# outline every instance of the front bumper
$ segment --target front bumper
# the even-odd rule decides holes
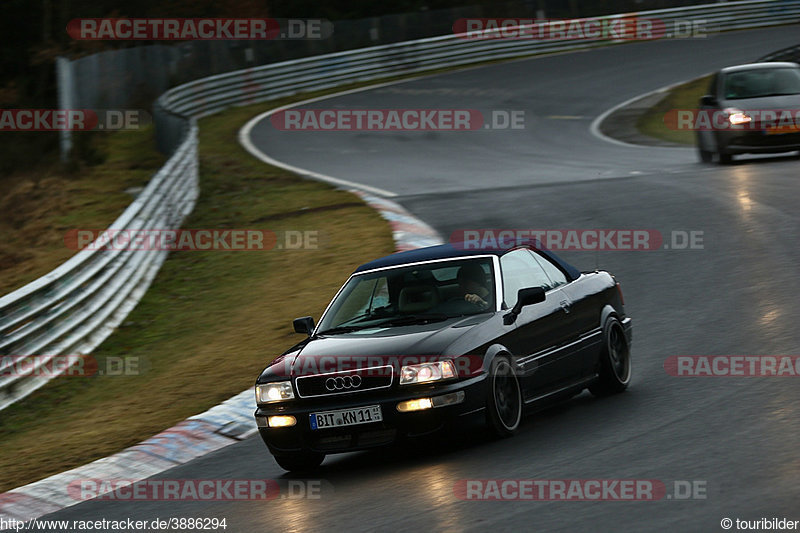
[[[273,455],[307,451],[326,453],[336,453],[360,450],[386,445],[408,436],[415,436],[433,432],[443,427],[446,423],[482,410],[485,405],[486,374],[467,379],[448,383],[395,387],[380,392],[297,399],[274,405],[260,405],[255,413],[260,435]],[[310,414],[364,406],[380,405],[383,421],[333,428],[311,429]],[[408,400],[441,396],[463,391],[463,399],[460,403],[411,412],[398,412],[397,407],[398,403]],[[274,428],[267,427],[267,418],[273,415],[292,415],[298,420],[295,426]]]
[[[800,133],[794,133],[768,134],[763,130],[755,130],[738,132],[732,131],[718,132],[718,144],[721,151],[733,154],[746,153],[777,153],[798,150],[800,150]]]
[[[631,346],[633,338],[632,321],[631,317],[626,317],[622,322],[622,324],[629,347]]]

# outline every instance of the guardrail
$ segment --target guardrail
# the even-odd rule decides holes
[[[449,35],[439,37],[330,54],[289,61],[207,77],[169,90],[157,100],[154,111],[159,145],[163,150],[175,152],[136,200],[111,227],[116,228],[174,228],[193,207],[197,194],[197,128],[195,119],[224,109],[342,85],[428,71],[448,67],[612,44],[620,41],[607,38],[588,40],[466,39],[464,35]],[[65,354],[86,354],[105,339],[138,302],[165,258],[165,252],[99,251],[82,251],[51,273],[0,299],[0,355]],[[705,27],[723,31],[800,22],[800,0],[755,0],[639,12],[592,18],[592,20],[643,18],[660,19],[667,27],[680,20],[702,21]],[[48,377],[5,377],[0,366],[0,410],[44,384]],[[47,359],[40,357],[35,360],[40,364]]]
[[[468,39],[463,35],[452,35],[336,53],[289,61],[212,76],[182,85],[167,92],[159,100],[166,108],[191,116],[204,116],[232,106],[248,104],[341,85],[486,61],[579,49],[624,41],[598,38],[590,40],[482,39]],[[703,21],[703,26],[718,31],[753,28],[800,21],[800,0],[761,0],[715,4],[597,17],[596,20],[642,18],[658,19],[669,29],[675,22],[688,20]]]
[[[53,357],[64,354],[88,354],[112,333],[142,297],[166,257],[165,251],[138,251],[89,247],[81,251],[50,273],[0,299],[0,410],[42,386],[53,377]],[[135,230],[179,227],[183,219],[193,209],[198,193],[197,126],[192,120],[181,145],[169,160],[153,177],[145,188],[110,228]]]

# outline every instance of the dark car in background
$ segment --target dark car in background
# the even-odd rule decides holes
[[[621,289],[612,275],[605,271],[581,272],[551,253],[529,245],[506,250],[465,250],[463,246],[449,244],[394,254],[360,266],[337,293],[316,327],[311,316],[294,320],[294,330],[309,336],[274,360],[256,380],[256,420],[261,436],[281,467],[291,471],[319,467],[326,454],[357,450],[388,444],[402,438],[434,432],[448,422],[458,424],[471,415],[482,416],[489,428],[500,437],[516,433],[524,412],[579,393],[586,388],[598,396],[623,391],[630,381],[631,318],[625,313]]]
[[[700,109],[711,116],[711,127],[697,131],[697,145],[700,158],[703,162],[712,162],[715,155],[718,163],[729,164],[735,154],[754,153],[776,153],[800,150],[800,68],[799,64],[788,62],[767,62],[733,66],[722,69],[712,77],[708,93],[700,100]]]

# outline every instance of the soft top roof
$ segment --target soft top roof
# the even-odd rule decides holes
[[[475,248],[471,243],[468,247],[460,243],[450,243],[395,253],[363,264],[356,269],[356,273],[379,268],[398,266],[419,262],[462,257],[466,258],[479,255],[492,255],[501,256],[515,249],[524,248],[536,250],[546,256],[562,270],[571,282],[580,276],[580,271],[551,252],[538,245],[538,241],[532,240],[530,244],[525,244],[508,249],[492,248]]]

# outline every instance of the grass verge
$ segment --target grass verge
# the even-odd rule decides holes
[[[290,326],[291,317],[311,314],[318,318],[333,293],[359,263],[394,251],[389,225],[354,195],[317,182],[302,180],[285,171],[263,164],[245,152],[235,138],[240,127],[258,112],[289,102],[285,100],[227,111],[200,121],[200,173],[201,195],[184,228],[232,228],[319,231],[319,249],[307,250],[172,252],[146,295],[122,326],[93,353],[102,369],[106,357],[136,357],[144,370],[139,375],[60,378],[1,413],[0,442],[4,453],[0,457],[0,492],[112,454],[218,403],[252,385],[263,365],[299,339]],[[90,223],[81,217],[80,224],[94,227]]]
[[[107,228],[134,199],[126,190],[145,186],[154,172],[166,159],[154,149],[153,128],[148,127],[141,130],[98,136],[92,140],[96,150],[103,154],[103,163],[93,166],[86,166],[74,175],[66,172],[57,165],[43,166],[24,175],[4,177],[0,192],[0,231],[4,235],[0,245],[0,297],[46,274],[69,258],[75,252],[64,245],[64,235],[68,230],[78,228]],[[90,131],[74,135],[93,135]]]
[[[664,121],[665,114],[671,110],[678,109],[697,109],[699,105],[699,100],[707,91],[712,76],[708,75],[677,86],[668,91],[662,99],[639,117],[636,126],[641,133],[662,140],[689,145],[695,145],[695,132],[688,130],[677,130],[668,128]]]

